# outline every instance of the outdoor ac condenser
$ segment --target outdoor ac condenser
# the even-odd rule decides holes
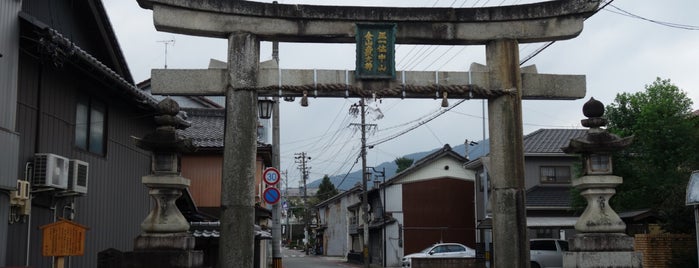
[[[68,185],[68,179],[69,159],[58,155],[47,153],[37,153],[34,158],[34,168],[33,185],[36,187],[48,187],[60,189],[66,189]]]
[[[71,159],[69,162],[68,191],[69,191],[81,194],[87,194],[88,186],[88,176],[89,164],[83,161],[75,159]]]

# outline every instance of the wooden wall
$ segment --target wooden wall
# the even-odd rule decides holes
[[[433,244],[441,242],[461,243],[475,249],[475,221],[474,198],[474,182],[462,180],[442,178],[412,183],[403,184],[403,192],[404,234],[405,238],[404,251],[405,255],[417,252]]]
[[[221,178],[223,157],[219,154],[213,155],[185,155],[181,158],[182,172],[182,176],[190,179],[190,185],[189,190],[196,205],[200,207],[219,207],[221,200]]]
[[[210,154],[197,154],[183,155],[181,159],[181,168],[183,177],[190,179],[190,185],[189,190],[195,203],[199,207],[212,208],[216,208],[220,207],[221,195],[221,186],[223,159],[222,154],[218,153],[212,153]],[[260,196],[264,188],[264,184],[261,178],[264,165],[262,160],[259,156],[256,161],[255,176],[255,197]],[[255,200],[260,202],[264,205],[263,200]]]

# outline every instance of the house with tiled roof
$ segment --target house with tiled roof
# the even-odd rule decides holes
[[[38,228],[64,218],[89,228],[84,237],[84,255],[70,257],[69,267],[96,267],[100,252],[109,249],[128,251],[133,249],[133,241],[142,231],[140,225],[150,210],[151,202],[148,190],[141,182],[141,177],[150,173],[151,153],[137,147],[131,137],[142,137],[156,128],[152,115],[156,113],[157,101],[136,88],[102,2],[98,0],[70,1],[51,1],[25,0],[21,1],[3,1],[0,5],[0,149],[0,256],[0,267],[53,267],[53,259],[42,255],[42,235]],[[23,186],[29,193],[21,197],[11,192]],[[71,172],[70,163],[84,172]]]
[[[583,129],[540,129],[524,136],[523,140],[524,152],[525,177],[527,221],[530,238],[563,238],[570,237],[574,232],[574,225],[577,219],[571,203],[571,182],[577,173],[576,169],[581,163],[578,156],[565,154],[560,148],[567,146],[571,139],[584,135],[587,130]],[[488,173],[489,157],[485,156],[466,163],[465,167],[474,170],[476,174],[476,190],[479,237],[480,243],[489,244],[491,224],[490,214]]]
[[[435,243],[444,242],[461,243],[474,248],[476,240],[475,235],[474,172],[463,167],[463,163],[467,161],[465,157],[457,153],[447,144],[443,147],[418,160],[411,166],[383,182],[375,184],[368,192],[369,213],[368,217],[369,241],[368,245],[370,264],[385,267],[397,267],[401,265],[401,258],[406,255],[417,252]],[[319,211],[318,241],[322,241],[325,254],[339,254],[346,255],[350,261],[362,261],[364,219],[359,196],[362,192],[350,190],[316,206]],[[340,221],[337,217],[347,217]]]
[[[177,200],[177,206],[190,223],[190,231],[196,240],[195,249],[204,251],[204,264],[208,267],[216,267],[220,232],[220,214],[224,140],[225,110],[203,100],[203,105],[215,108],[198,108],[202,105],[189,105],[181,109],[182,116],[191,123],[191,127],[177,131],[185,137],[191,139],[197,151],[182,154],[180,160],[181,171],[183,177],[190,179],[189,189]],[[255,206],[255,226],[251,226],[255,231],[256,235],[255,252],[255,262],[259,263],[267,261],[267,248],[271,250],[270,233],[272,213],[270,204],[266,204],[261,196],[266,187],[262,179],[262,174],[265,168],[272,166],[272,146],[266,143],[258,136],[257,155],[254,180],[256,201]],[[185,104],[191,101],[202,101],[198,98],[178,98],[179,102],[185,100]]]
[[[187,120],[191,123],[190,127],[180,131],[182,135],[191,139],[197,149],[194,153],[183,154],[181,158],[181,167],[183,176],[192,180],[189,189],[195,204],[203,212],[218,217],[221,198],[221,179],[223,160],[224,138],[225,110],[213,108],[183,108],[182,110],[186,115]],[[261,197],[262,193],[265,189],[261,178],[264,169],[271,166],[272,147],[258,139],[255,184],[255,190],[256,202],[263,211],[267,209],[267,205]]]

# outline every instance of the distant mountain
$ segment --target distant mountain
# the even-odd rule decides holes
[[[361,166],[360,169],[349,173],[345,177],[345,174],[333,176],[329,178],[338,190],[348,190],[357,184],[361,184],[362,180],[361,173]],[[469,159],[475,159],[488,153],[489,151],[488,140],[478,141],[477,144],[469,146]],[[393,177],[397,168],[396,163],[392,161],[390,162],[385,162],[375,167],[375,170],[380,171],[385,168],[386,177],[385,179],[387,180]],[[406,155],[404,157],[412,159],[416,162],[431,153],[442,148],[440,147],[429,151],[419,152]],[[323,178],[317,178],[317,179],[307,184],[307,188],[317,188],[320,184]],[[451,149],[463,156],[465,152],[465,144],[461,144]],[[382,178],[376,178],[377,173],[375,173],[370,179],[369,184],[370,186],[374,180],[382,181]]]

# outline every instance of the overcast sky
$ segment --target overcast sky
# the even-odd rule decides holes
[[[616,0],[609,6],[586,21],[582,34],[574,39],[556,42],[524,65],[535,64],[540,73],[587,75],[587,95],[585,99],[574,101],[523,101],[524,134],[543,128],[580,128],[581,105],[592,96],[609,105],[617,93],[641,91],[657,77],[668,78],[687,93],[694,102],[694,110],[699,108],[699,15],[699,0]],[[348,125],[359,120],[348,114],[348,109],[357,99],[311,99],[309,107],[300,107],[298,101],[281,103],[281,171],[289,170],[289,187],[296,187],[300,173],[294,161],[294,153],[306,152],[311,158],[311,180],[327,175],[346,174],[355,163],[360,147],[360,133]],[[227,53],[227,40],[187,36],[155,31],[152,21],[152,12],[140,8],[135,0],[103,0],[134,79],[138,82],[149,78],[151,68],[163,68],[165,61],[165,40],[175,40],[167,49],[167,66],[172,69],[187,69],[206,68],[210,58],[225,60]],[[401,136],[376,146],[367,153],[368,166],[373,166],[415,152],[431,150],[442,146],[446,143],[455,146],[467,140],[481,140],[483,136],[482,100],[469,100],[429,122]],[[398,45],[396,59],[398,70],[419,70],[466,71],[472,62],[485,63],[484,46],[443,46],[435,47]],[[337,45],[281,43],[280,48],[280,67],[286,69],[354,69],[354,44]],[[370,145],[409,128],[440,110],[440,100],[389,100],[373,103],[372,107],[380,109],[385,117],[369,121],[379,127],[367,137]],[[421,7],[474,7],[518,4],[538,1],[491,0],[353,0],[352,5],[406,6]],[[283,4],[301,3],[306,4],[345,5],[349,1],[321,0],[278,0]],[[692,26],[693,30],[681,29],[619,14],[623,10],[649,20]],[[520,44],[520,57],[524,58],[543,44]],[[261,60],[271,59],[271,43],[262,42]],[[449,104],[455,104],[459,100],[451,99]],[[361,168],[358,162],[352,170]]]

